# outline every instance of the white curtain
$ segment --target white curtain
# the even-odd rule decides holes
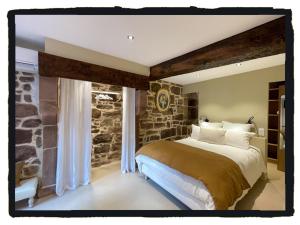
[[[91,154],[91,139],[92,141],[91,132],[91,82],[66,79],[60,79],[59,117],[58,126],[58,138],[57,161],[56,186],[56,194],[62,196],[65,190],[74,190],[80,185],[85,185],[89,184],[90,180]]]
[[[135,90],[136,89],[132,88],[123,87],[123,105],[122,128],[122,146],[121,165],[121,169],[122,173],[133,172],[135,172],[135,145],[136,143],[135,132]]]

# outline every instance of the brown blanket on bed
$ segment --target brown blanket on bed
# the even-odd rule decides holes
[[[212,196],[217,210],[223,210],[233,205],[236,200],[242,195],[243,190],[247,189],[250,187],[247,181],[244,177],[238,165],[232,160],[224,156],[201,149],[175,142],[160,140],[141,147],[137,154],[137,155],[141,154],[152,158],[184,174],[192,177],[203,182]]]

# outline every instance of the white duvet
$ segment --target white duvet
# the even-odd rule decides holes
[[[202,182],[191,177],[185,175],[149,157],[142,155],[138,155],[136,158],[140,172],[146,175],[176,197],[192,209],[215,209],[213,200],[211,195],[205,186]],[[240,168],[244,176],[247,180],[250,186],[252,186],[266,169],[262,155],[259,149],[252,147],[247,150],[225,145],[212,144],[200,141],[191,138],[187,138],[176,141],[177,142],[223,155],[233,160]]]

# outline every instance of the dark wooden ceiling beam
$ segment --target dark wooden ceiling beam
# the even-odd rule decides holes
[[[226,65],[241,62],[248,60],[269,56],[279,54],[285,52],[285,16],[277,19],[241,33],[204,47],[167,61],[161,63],[150,68],[150,80],[155,80],[177,75],[193,72]]]
[[[39,73],[41,76],[52,77],[59,77],[80,80],[116,85],[134,88],[142,90],[149,90],[149,77],[119,70],[97,65],[75,60],[57,56],[49,54],[43,52],[39,52],[38,56],[39,60]]]

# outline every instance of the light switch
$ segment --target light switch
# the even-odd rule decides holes
[[[258,131],[258,135],[260,136],[264,136],[264,128],[259,128]]]

